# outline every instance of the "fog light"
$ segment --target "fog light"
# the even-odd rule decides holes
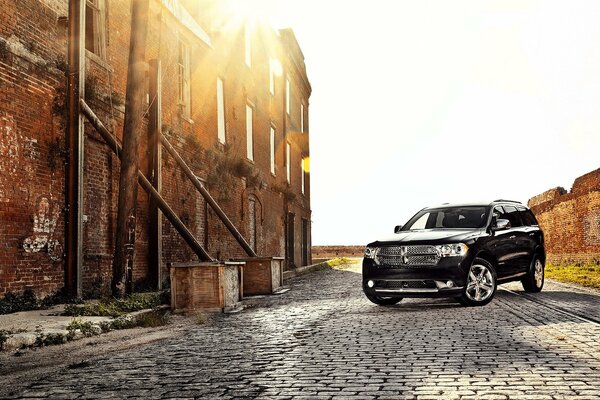
[[[452,288],[454,285],[453,281],[450,280],[446,282],[446,284],[448,288]]]
[[[367,283],[367,285],[369,288],[373,288],[374,286],[374,282],[371,280],[370,279]]]

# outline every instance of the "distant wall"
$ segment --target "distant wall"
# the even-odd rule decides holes
[[[570,192],[561,187],[554,188],[531,198],[528,204],[536,216],[545,234],[547,261],[554,264],[584,264],[589,263],[600,264],[600,168],[576,179]]]
[[[329,259],[339,257],[363,257],[365,246],[312,246],[312,256],[314,260],[323,259]]]

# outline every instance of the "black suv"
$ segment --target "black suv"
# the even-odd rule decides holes
[[[519,202],[503,200],[496,200],[492,202],[449,205],[422,209],[403,226],[396,226],[394,236],[370,243],[365,250],[363,265],[363,290],[369,300],[380,305],[390,305],[398,303],[403,297],[456,297],[463,305],[476,306],[485,305],[493,299],[498,283],[520,280],[526,292],[541,292],[544,282],[544,269],[545,259],[544,236],[533,213]]]

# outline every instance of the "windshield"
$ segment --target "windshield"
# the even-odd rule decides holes
[[[484,206],[464,206],[462,207],[453,207],[430,209],[426,209],[421,211],[414,216],[403,226],[402,231],[430,229],[472,229],[483,228],[486,224],[488,216],[488,207]]]

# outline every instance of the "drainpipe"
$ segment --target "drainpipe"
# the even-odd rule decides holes
[[[69,295],[76,297],[81,297],[81,271],[83,263],[82,238],[83,224],[83,179],[84,135],[83,118],[80,112],[80,105],[79,100],[85,89],[85,14],[86,0],[69,0],[68,19],[69,23],[67,93],[68,116],[66,142],[69,155],[66,170],[66,195],[65,248],[66,258],[65,287]]]

